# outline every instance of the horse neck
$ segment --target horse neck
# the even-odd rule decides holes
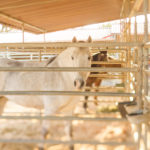
[[[71,57],[72,50],[71,46],[70,48],[68,48],[61,53],[49,64],[48,63],[48,67],[69,67],[70,63],[68,61],[69,59],[67,58]],[[72,79],[72,77],[74,72],[59,72],[64,79],[69,78],[67,79]]]

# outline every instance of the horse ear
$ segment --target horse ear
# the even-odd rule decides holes
[[[76,43],[77,41],[76,37],[74,36],[72,40],[73,43]]]
[[[89,35],[87,42],[91,43],[92,41],[91,35],[90,37]]]

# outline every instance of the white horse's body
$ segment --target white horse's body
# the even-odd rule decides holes
[[[0,72],[0,80],[1,78],[0,90],[9,91],[30,91],[28,90],[35,91],[72,91],[76,89],[74,85],[74,81],[77,80],[83,80],[85,81],[87,77],[87,73],[79,72]],[[14,102],[23,106],[36,108],[40,109],[44,109],[46,114],[49,115],[57,112],[58,111],[66,111],[66,109],[71,111],[75,105],[76,99],[75,101],[75,96],[31,96],[14,96],[10,95],[12,96],[6,96],[9,100]],[[82,48],[80,51],[80,48],[73,48],[73,47],[67,49],[59,55],[57,57],[55,60],[48,64],[48,67],[90,67],[90,62],[88,58],[90,54],[87,48]],[[18,67],[36,67],[41,67],[46,65],[46,63],[44,63],[18,62],[7,59],[0,59],[0,67],[13,67],[11,66]],[[71,57],[75,57],[73,61]]]
[[[88,74],[87,72],[0,72],[0,91],[30,91],[28,90],[35,91],[74,91],[83,87],[83,83],[86,81]],[[53,95],[41,96],[31,95],[26,96],[8,95],[4,97],[1,97],[0,102],[0,116],[2,113],[5,105],[8,100],[14,102],[23,106],[35,108],[40,109],[44,109],[45,115],[51,115],[60,112],[71,113],[74,107],[77,102],[77,96],[63,96]],[[0,67],[91,67],[90,53],[89,48],[77,47],[70,47],[65,50],[60,54],[51,62],[49,59],[48,62],[42,62],[37,63],[29,62],[20,62],[7,59],[0,59]],[[48,128],[49,124],[44,121],[43,126],[43,134],[44,138],[47,133]]]

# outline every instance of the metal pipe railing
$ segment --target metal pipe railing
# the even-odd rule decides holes
[[[137,72],[138,70],[138,68],[115,68],[111,67],[113,68],[107,68],[103,67],[101,68],[95,67],[89,68],[91,67],[0,67],[0,71],[23,71],[21,72],[28,71],[34,72],[36,71],[41,72],[52,71],[57,72],[55,71],[70,72],[74,72],[83,71],[90,72],[88,71],[93,72]]]
[[[0,143],[41,143],[45,144],[43,143],[47,144],[46,143],[55,145],[58,144],[69,145],[80,144],[84,144],[99,145],[105,145],[116,146],[120,145],[133,146],[137,144],[134,142],[110,142],[111,141],[107,142],[104,142],[88,140],[72,140],[68,141],[54,140],[48,140],[32,139],[0,139]]]
[[[115,46],[113,47],[120,46],[127,46],[131,47],[134,46],[139,47],[137,46],[141,46],[144,44],[141,42],[100,42],[86,43],[88,42],[83,43],[79,43],[65,42],[50,42],[52,43],[48,42],[50,43],[0,43],[0,47],[2,48],[7,47],[40,47],[38,48],[43,47],[102,47]]]

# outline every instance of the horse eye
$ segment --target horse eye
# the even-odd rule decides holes
[[[73,55],[72,57],[71,57],[73,61],[74,59]]]

